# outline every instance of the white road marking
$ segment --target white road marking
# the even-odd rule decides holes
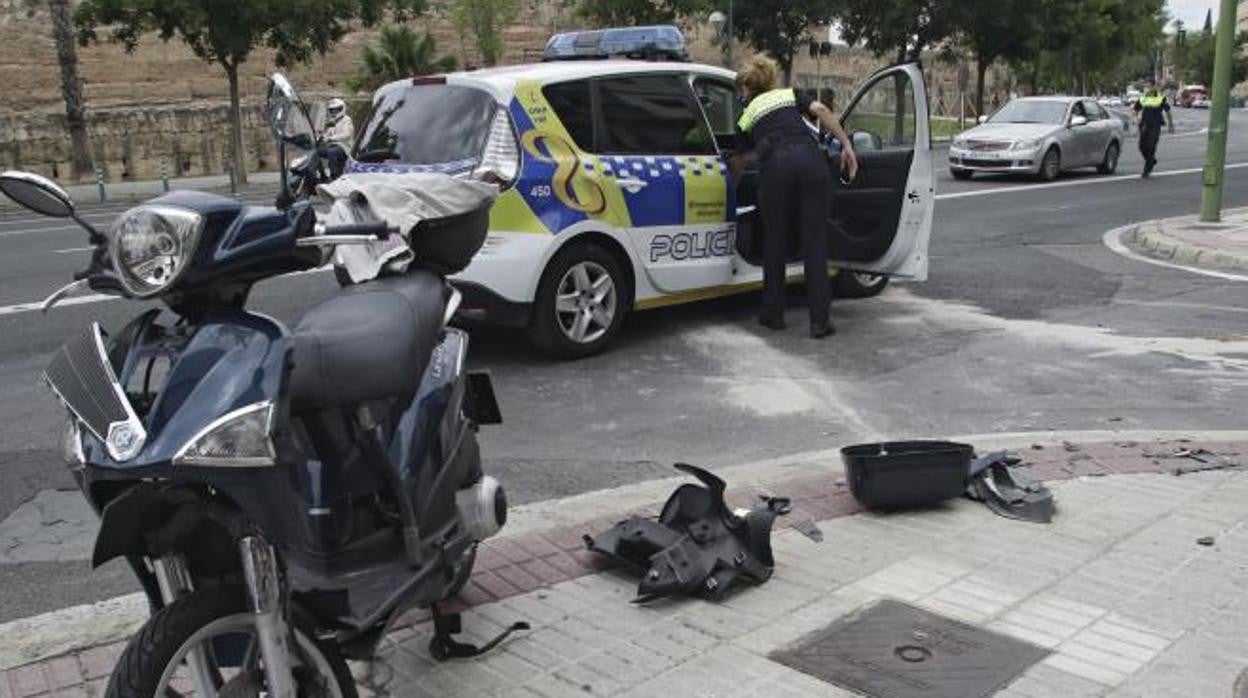
[[[1078,186],[1086,186],[1136,180],[1142,179],[1138,174],[1091,178],[1087,178],[1039,184],[1027,184],[989,189],[975,190],[942,194],[936,196],[937,201],[1023,192]],[[1203,172],[1203,168],[1190,168],[1188,169],[1154,172],[1152,179],[1198,174]],[[1235,170],[1248,168],[1248,163],[1236,163],[1226,165],[1226,170]]]
[[[1122,240],[1121,237],[1139,224],[1133,224],[1111,230],[1104,234],[1103,243],[1112,251],[1124,257],[1149,264],[1162,267],[1230,281],[1248,281],[1248,275],[1224,272],[1188,266],[1156,259],[1130,249]]]
[[[86,251],[90,251],[95,248],[88,246],[86,247],[77,247],[54,250],[53,251],[54,254],[62,254],[82,252]]]

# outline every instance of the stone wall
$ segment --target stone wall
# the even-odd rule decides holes
[[[226,80],[222,68],[201,61],[176,40],[166,43],[148,36],[131,55],[112,43],[79,48],[80,68],[84,83],[95,159],[112,179],[158,177],[163,163],[171,174],[221,174],[227,161]],[[30,169],[64,179],[68,173],[68,142],[59,87],[59,73],[47,10],[38,0],[0,0],[0,84],[5,85],[6,99],[0,103],[0,165]],[[355,71],[362,48],[376,39],[376,30],[362,28],[349,33],[330,54],[288,72],[308,100],[347,93],[346,81]],[[550,33],[575,27],[575,19],[562,0],[525,0],[517,23],[506,30],[504,64],[537,60]],[[242,67],[240,90],[244,106],[244,140],[250,169],[273,168],[274,151],[260,114],[266,75],[274,69],[273,53],[261,49]],[[807,55],[800,56],[794,68],[794,83],[813,87],[817,77],[843,95],[884,63],[861,50],[841,49],[818,65]],[[444,17],[433,15],[416,20],[416,27],[433,33],[441,52],[455,56],[464,67],[482,63],[470,40],[461,38]],[[956,114],[956,68],[935,62],[929,68],[934,108]],[[695,61],[718,64],[723,60],[708,25],[686,27]]]

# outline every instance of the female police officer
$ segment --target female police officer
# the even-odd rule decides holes
[[[829,318],[831,292],[827,265],[828,257],[826,226],[832,183],[826,160],[803,120],[803,114],[810,114],[841,142],[841,169],[851,182],[856,175],[858,166],[851,142],[829,108],[807,97],[798,98],[792,89],[776,89],[777,63],[763,55],[756,55],[747,61],[737,77],[738,92],[746,105],[738,125],[752,146],[760,165],[759,201],[764,227],[764,275],[763,308],[759,322],[772,330],[784,329],[784,291],[787,241],[792,226],[799,226],[803,244],[812,338],[819,339],[835,333]]]

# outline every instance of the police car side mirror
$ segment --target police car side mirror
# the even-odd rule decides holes
[[[1084,126],[1088,124],[1088,119],[1083,116],[1073,116],[1070,121],[1070,126],[1073,128],[1080,127]]]
[[[977,120],[978,124],[983,124],[987,122],[988,120],[988,116],[986,115],[980,115]]]

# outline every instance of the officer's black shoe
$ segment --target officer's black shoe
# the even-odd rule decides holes
[[[760,325],[774,331],[783,331],[786,327],[784,316],[779,314],[764,313],[759,316],[758,321]]]
[[[821,339],[837,334],[834,326],[830,321],[823,324],[812,325],[810,329],[810,334],[813,339]]]

